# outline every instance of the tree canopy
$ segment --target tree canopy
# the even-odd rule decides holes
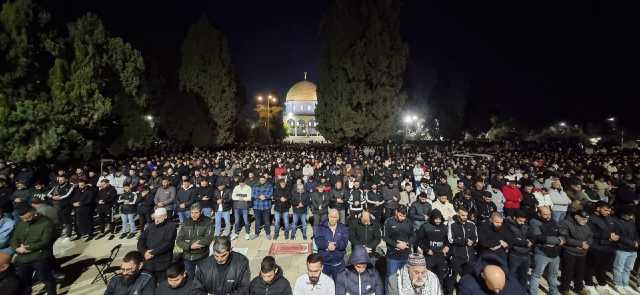
[[[227,144],[233,142],[238,109],[236,104],[237,96],[237,85],[226,37],[209,23],[208,19],[203,15],[198,22],[191,26],[182,45],[182,62],[179,73],[180,88],[203,99],[207,106],[209,116],[212,121],[215,132],[214,144]]]
[[[132,150],[146,145],[152,138],[151,128],[144,122],[143,113],[146,97],[141,89],[144,64],[140,52],[121,39],[110,35],[96,15],[88,14],[69,24],[66,32],[57,32],[52,24],[52,16],[31,0],[17,0],[4,3],[0,16],[0,127],[0,156],[19,162],[68,157],[88,157],[94,153],[100,143],[113,144],[118,142]],[[119,113],[114,110],[127,110]]]
[[[334,143],[358,142],[379,143],[391,137],[398,125],[398,114],[404,104],[406,95],[402,92],[402,88],[408,55],[408,45],[401,39],[399,18],[400,10],[400,0],[361,0],[351,1],[333,0],[323,22],[322,33],[325,40],[318,90],[318,105],[316,113],[320,131],[325,138]]]

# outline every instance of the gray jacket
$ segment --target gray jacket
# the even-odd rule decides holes
[[[559,224],[561,236],[565,239],[565,243],[563,247],[567,253],[576,256],[582,256],[586,255],[588,250],[582,249],[580,248],[583,242],[587,242],[590,246],[593,241],[593,234],[590,228],[587,224],[581,225],[576,222],[574,218],[567,218]]]

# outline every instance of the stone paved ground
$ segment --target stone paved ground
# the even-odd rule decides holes
[[[135,250],[137,238],[120,240],[116,237],[111,240],[105,238],[88,242],[59,240],[55,243],[54,250],[55,255],[61,260],[63,269],[67,277],[63,283],[59,285],[59,294],[80,295],[92,295],[103,294],[106,287],[102,280],[91,283],[97,273],[93,265],[94,260],[108,256],[111,249],[120,242],[123,246],[113,265],[118,266],[120,260],[128,251]],[[278,241],[267,241],[262,236],[258,239],[247,241],[242,234],[238,239],[232,242],[232,246],[240,251],[245,251],[250,263],[252,278],[258,273],[260,263],[263,257],[268,255],[271,244],[275,242],[286,242],[281,234]],[[306,270],[305,262],[306,255],[301,254],[297,255],[275,255],[276,261],[283,269],[286,278],[293,284],[296,278]],[[547,283],[542,281],[540,294],[547,294]],[[299,233],[295,243],[307,243],[310,241],[303,241]],[[34,287],[35,293],[43,289],[41,285]],[[308,235],[311,236],[311,228]]]
[[[59,294],[68,294],[72,295],[79,294],[103,294],[106,287],[101,279],[91,284],[91,282],[98,273],[92,264],[95,260],[108,256],[111,249],[118,244],[123,244],[114,265],[119,265],[119,261],[128,251],[135,250],[138,237],[131,239],[120,239],[116,236],[112,241],[105,238],[88,242],[59,240],[54,245],[55,256],[61,259],[63,269],[67,277],[59,287]],[[232,242],[232,246],[242,252],[246,251],[246,255],[249,259],[252,277],[258,273],[262,258],[268,254],[272,243],[277,242],[294,242],[304,244],[310,241],[303,241],[299,233],[296,241],[285,241],[282,234],[278,241],[266,241],[262,235],[259,239],[245,241],[243,234],[236,240]],[[307,255],[300,254],[296,255],[275,255],[276,261],[284,270],[285,277],[293,284],[296,278],[306,270],[305,261]],[[36,286],[35,290],[40,289]]]

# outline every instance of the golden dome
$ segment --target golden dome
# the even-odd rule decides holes
[[[313,83],[306,80],[304,80],[295,84],[291,87],[287,93],[286,97],[286,101],[317,101],[317,95],[316,90],[317,86]]]

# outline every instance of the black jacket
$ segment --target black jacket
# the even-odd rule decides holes
[[[461,208],[464,208],[471,215],[475,215],[476,213],[476,206],[475,202],[472,198],[468,198],[470,199],[465,198],[462,192],[459,192],[453,199],[452,203],[456,211]]]
[[[218,191],[209,185],[205,187],[200,187],[196,188],[195,198],[196,196],[196,198],[199,202],[202,208],[215,208],[217,211],[217,206],[216,206],[214,201],[213,200],[214,191]],[[204,198],[208,198],[208,200],[203,200]]]
[[[472,273],[465,275],[460,279],[457,292],[458,295],[493,295],[495,293],[487,289],[481,274],[486,265],[495,265],[501,267],[505,274],[509,274],[508,270],[507,263],[504,259],[496,255],[484,254],[475,265]],[[507,275],[506,279],[507,279],[505,286],[502,291],[497,294],[504,295],[516,295],[527,294],[527,290],[512,276]]]
[[[547,221],[534,218],[529,222],[529,233],[528,235],[532,240],[535,245],[535,252],[544,254],[545,256],[553,258],[559,256],[561,248],[560,241],[561,236],[559,226],[555,220],[551,219]]]
[[[349,239],[351,243],[352,248],[358,245],[362,245],[375,251],[376,248],[381,241],[382,237],[381,229],[379,224],[376,220],[371,220],[369,225],[362,224],[361,219],[353,219],[353,221],[349,227]]]
[[[636,243],[640,243],[640,239],[636,225],[635,220],[627,220],[616,218],[615,220],[618,231],[620,235],[620,239],[616,248],[623,251],[634,252],[639,248],[635,247]]]
[[[284,277],[282,269],[278,265],[277,269],[278,269],[275,277],[271,283],[267,283],[263,280],[261,276],[257,276],[250,282],[249,289],[249,295],[292,295],[292,290],[289,281]]]
[[[415,243],[414,250],[420,247],[427,258],[428,256],[427,252],[430,250],[436,255],[444,255],[443,250],[445,246],[448,246],[448,228],[442,223],[438,225],[434,224],[430,221],[422,225],[420,229],[416,233]],[[443,221],[442,217],[440,220]]]
[[[496,206],[493,202],[489,202],[479,201],[478,203],[477,201],[475,208],[476,208],[474,216],[475,216],[476,222],[477,223],[479,224],[487,222],[489,220],[491,213],[497,211],[497,207]]]
[[[412,203],[409,209],[408,216],[412,221],[427,221],[427,217],[430,213],[432,209],[432,208],[431,204],[427,202],[423,203],[418,200],[418,201]]]
[[[154,257],[144,262],[143,269],[152,272],[166,270],[172,261],[174,244],[176,239],[176,226],[174,222],[166,220],[160,224],[150,223],[146,229],[142,233],[137,244],[138,251],[144,254],[149,249],[154,256]]]
[[[248,260],[244,255],[232,251],[226,264],[219,266],[213,257],[203,260],[196,269],[193,286],[192,293],[194,295],[221,294],[242,295],[249,293],[250,277],[251,277]]]
[[[520,204],[520,209],[524,211],[527,215],[528,220],[529,219],[534,218],[536,215],[536,210],[538,205],[538,201],[532,193],[523,192],[522,196],[522,200]]]
[[[334,188],[331,192],[331,207],[339,210],[343,210],[346,208],[347,200],[348,196],[346,196],[346,190],[343,188],[339,190],[338,190]],[[342,199],[343,203],[337,203],[337,199]]]
[[[461,223],[456,215],[453,222],[450,222],[448,228],[448,239],[451,246],[451,254],[454,260],[458,262],[468,262],[473,261],[476,255],[475,246],[478,241],[478,234],[476,225],[472,221],[468,221]],[[468,246],[467,241],[470,240],[474,242],[473,246]]]
[[[305,213],[303,214],[309,213],[307,209],[309,205],[310,201],[308,193],[306,192],[298,193],[300,192],[293,192],[292,195],[291,200],[291,204],[293,208],[293,213],[299,213],[297,214]],[[302,203],[304,207],[300,208],[297,207],[299,203]]]
[[[156,290],[155,295],[190,295],[192,291],[193,285],[193,277],[187,276],[186,280],[181,285],[176,288],[172,288],[168,283],[166,279],[158,283],[158,287]]]
[[[121,205],[121,213],[126,214],[135,214],[137,211],[137,204],[138,200],[137,193],[133,192],[125,192],[119,196],[118,203],[122,204]]]
[[[511,238],[508,242],[510,246],[510,254],[513,254],[521,256],[528,256],[531,249],[528,244],[529,243],[528,236],[528,224],[526,223],[521,225],[516,223],[513,219],[509,218],[504,221],[507,227],[511,233]]]
[[[213,193],[211,197],[211,202],[212,204],[211,209],[212,207],[215,213],[218,209],[217,199],[218,200],[222,200],[222,203],[223,211],[228,211],[232,209],[233,202],[232,199],[232,191],[228,189],[225,188],[221,193],[221,191],[217,189],[213,190]]]
[[[151,274],[144,272],[140,272],[137,277],[135,282],[127,286],[122,276],[116,276],[111,279],[105,291],[104,295],[154,295],[155,291],[156,282],[154,278]]]
[[[504,241],[508,243],[511,239],[511,233],[508,228],[503,224],[498,230],[490,222],[486,222],[479,226],[478,232],[480,249],[484,252],[489,252],[494,253],[503,257],[506,253],[506,249],[502,247],[495,250],[490,249],[496,247],[500,244],[500,240]]]
[[[331,200],[331,196],[330,193],[326,192],[316,192],[318,191],[310,193],[311,197],[311,205],[312,203],[311,209],[314,214],[327,214],[329,205]]]
[[[104,205],[112,206],[116,201],[117,195],[116,189],[112,185],[108,185],[106,188],[98,190],[97,195],[97,204],[99,201],[103,201]]]
[[[274,206],[274,211],[279,212],[288,212],[291,207],[291,192],[290,188],[286,185],[283,189],[280,185],[276,185],[274,188],[273,202]],[[281,201],[281,197],[285,199],[284,201]]]
[[[185,211],[189,210],[192,203],[196,200],[195,195],[196,197],[196,189],[193,185],[185,189],[181,187],[177,189],[176,196],[176,201],[178,205],[176,208],[177,211]],[[179,207],[180,204],[184,204],[184,208]]]
[[[385,221],[384,228],[384,240],[387,246],[387,257],[396,260],[407,260],[409,255],[411,252],[411,248],[414,241],[415,233],[414,234],[413,224],[408,218],[401,222],[400,222],[395,218],[389,218]],[[409,247],[403,250],[396,249],[397,241],[403,241],[408,243]]]
[[[22,286],[21,287],[21,282],[16,276],[13,268],[9,267],[8,269],[0,273],[0,290],[2,290],[2,294],[11,295],[15,295],[22,294],[21,290]]]
[[[80,207],[87,207],[92,206],[94,199],[94,192],[89,186],[85,186],[84,189],[80,189],[79,187],[75,189],[72,195],[72,203],[78,202],[80,203]]]
[[[592,248],[597,250],[604,251],[608,252],[615,251],[616,243],[610,239],[611,233],[616,232],[616,225],[614,220],[611,216],[603,217],[595,214],[591,214],[589,221],[589,225],[593,234],[594,243],[592,244]]]

